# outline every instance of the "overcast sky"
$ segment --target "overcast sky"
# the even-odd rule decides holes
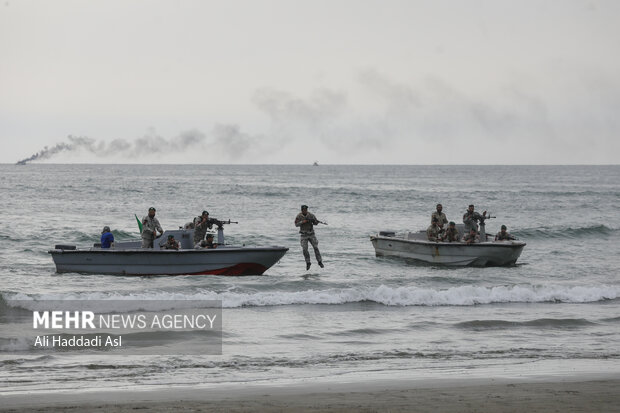
[[[182,163],[252,163],[433,164],[620,164],[620,0],[406,1],[389,0],[169,1],[1,0],[0,11],[0,162],[12,163],[48,149],[41,162]]]

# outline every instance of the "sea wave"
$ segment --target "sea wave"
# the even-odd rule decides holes
[[[224,308],[257,307],[291,305],[338,305],[351,303],[370,302],[387,306],[468,306],[501,303],[590,303],[620,298],[620,286],[612,285],[584,286],[568,286],[556,285],[538,286],[522,285],[489,287],[481,286],[461,286],[444,289],[438,289],[415,287],[396,287],[381,285],[377,287],[332,288],[321,290],[250,292],[225,291],[219,292],[200,289],[190,292],[178,292],[148,291],[137,293],[107,292],[80,292],[68,294],[57,293],[43,294],[1,293],[6,305],[24,306],[25,302],[32,301],[31,309],[36,308],[36,303],[45,300],[115,300],[115,307],[109,311],[132,311],[142,309],[144,305],[143,301],[152,300],[148,310],[163,310],[178,306],[182,300],[221,301]],[[126,308],[119,308],[118,301],[127,302]]]
[[[583,319],[558,319],[545,318],[541,319],[538,319],[520,322],[504,320],[475,320],[454,324],[458,328],[477,330],[509,329],[533,327],[549,329],[573,329],[596,325],[596,323]]]
[[[101,232],[93,232],[73,231],[65,235],[67,239],[77,243],[91,243],[98,242],[101,235]],[[114,236],[116,240],[134,240],[140,238],[137,230],[132,232],[121,230],[114,229],[111,231]]]
[[[548,227],[526,228],[513,231],[513,234],[523,239],[530,238],[528,239],[537,238],[570,238],[597,237],[611,235],[619,230],[603,225],[590,225],[592,226],[576,227]]]

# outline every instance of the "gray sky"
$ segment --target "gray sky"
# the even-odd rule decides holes
[[[620,163],[620,1],[575,0],[401,1],[394,0],[232,1],[65,1],[2,0],[0,16],[0,163],[14,163],[47,148],[45,162],[182,163],[302,163],[496,164]]]

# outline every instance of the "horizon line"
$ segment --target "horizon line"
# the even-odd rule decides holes
[[[64,163],[40,162],[27,162],[23,164],[15,163],[0,163],[0,165],[12,165],[16,166],[37,165],[92,165],[147,166],[310,166],[314,167],[329,166],[504,166],[508,167],[521,166],[620,166],[620,163],[567,163],[539,164],[533,163],[529,164],[523,163],[482,164],[424,164],[378,163],[374,164],[364,163],[344,163],[340,164],[336,163],[315,164],[311,163],[299,163],[295,164],[279,163],[264,164],[258,163],[172,163],[108,163],[104,162],[100,163],[82,163],[78,162]]]

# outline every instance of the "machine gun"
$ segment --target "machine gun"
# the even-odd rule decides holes
[[[238,224],[238,222],[236,221],[231,221],[230,219],[226,220],[220,220],[213,218],[209,218],[209,224],[212,225],[212,224],[217,226],[217,230],[218,236],[217,243],[220,245],[224,245],[224,237],[223,226],[226,224]]]
[[[487,237],[485,229],[485,220],[488,219],[492,219],[497,217],[495,216],[491,216],[490,213],[484,217],[480,220],[480,231],[479,229],[480,242],[485,242],[487,239]]]
[[[209,218],[209,224],[215,225],[219,228],[226,224],[238,224],[238,222],[236,221],[231,221],[230,219],[226,220],[220,220],[213,218]]]

